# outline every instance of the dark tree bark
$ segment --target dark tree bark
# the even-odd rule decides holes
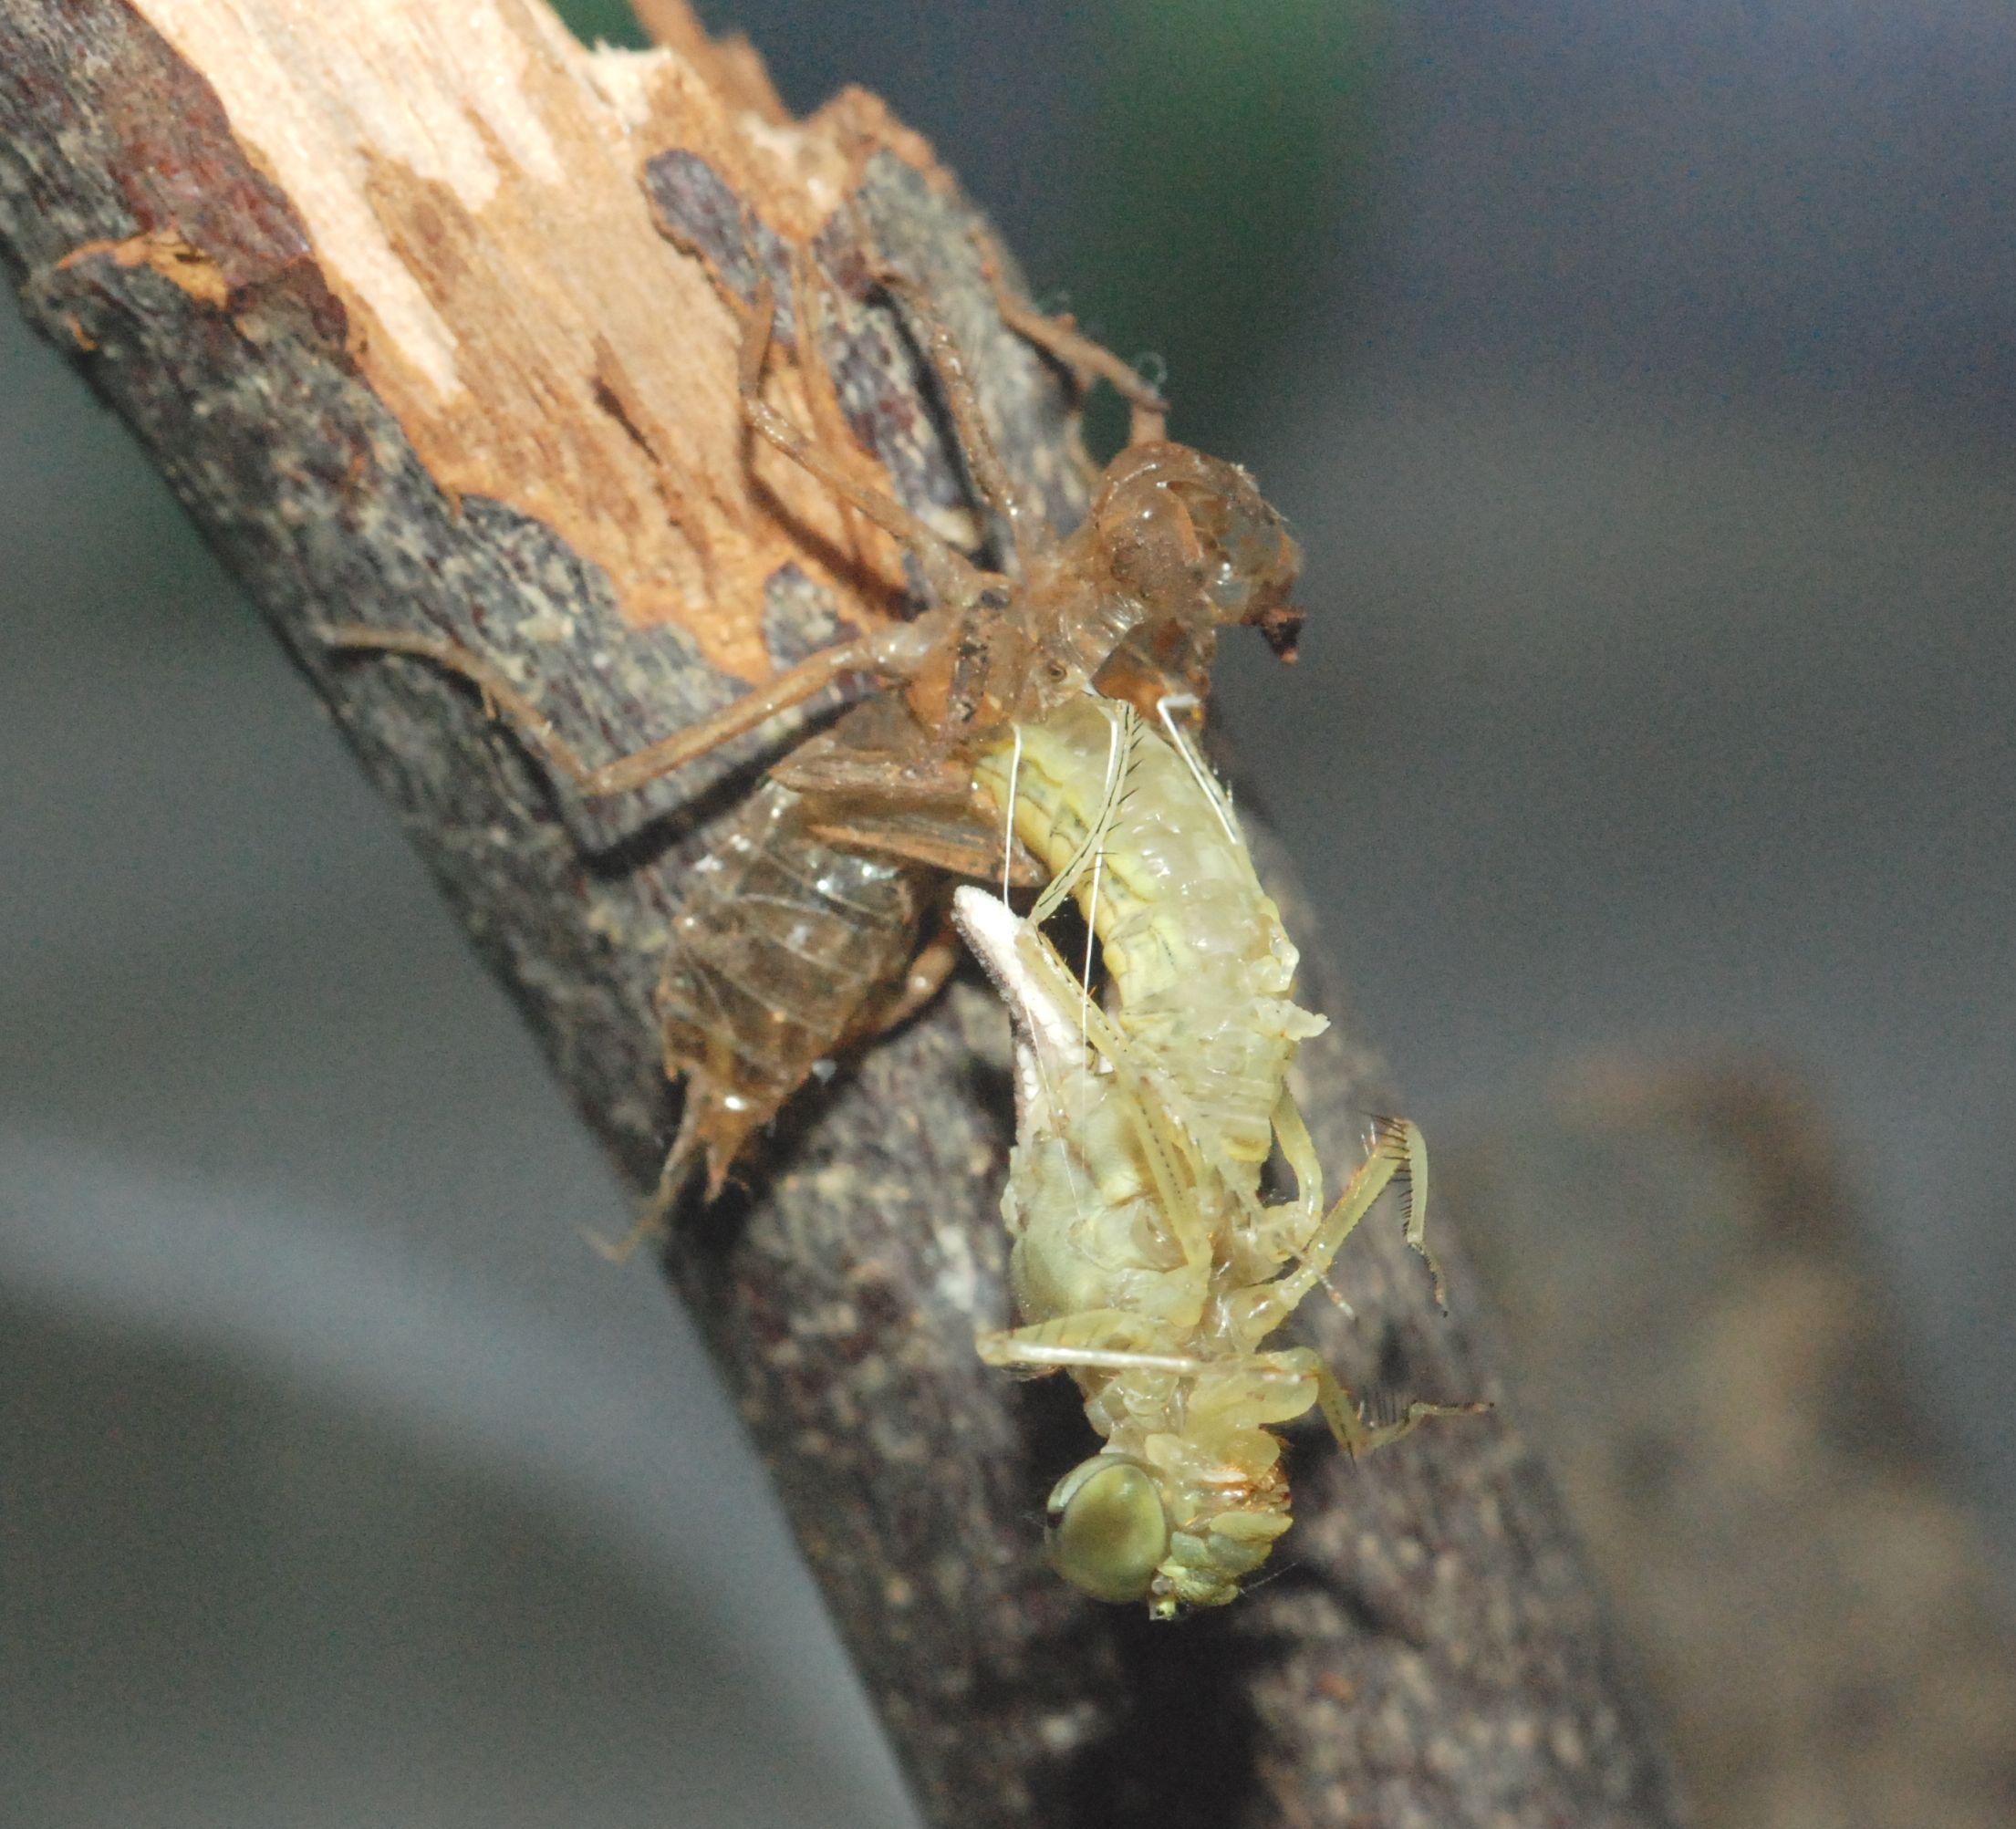
[[[646,9],[668,48],[649,57],[580,51],[535,0],[473,0],[442,27],[433,8],[342,8],[273,0],[245,26],[199,0],[0,0],[0,237],[28,314],[123,416],[323,693],[629,1184],[649,1184],[677,1104],[661,1074],[649,992],[683,865],[753,779],[753,744],[614,805],[567,794],[457,684],[413,664],[330,660],[307,629],[329,617],[452,633],[503,661],[591,756],[628,750],[721,703],[769,665],[882,614],[894,558],[781,464],[749,470],[733,403],[734,324],[706,273],[710,197],[842,268],[863,244],[923,281],[972,358],[1011,463],[1063,520],[1078,507],[1058,379],[996,317],[965,233],[972,214],[922,145],[858,93],[791,123],[743,49],[708,45],[672,0]],[[1355,1468],[1312,1437],[1295,1449],[1298,1520],[1281,1576],[1221,1614],[1170,1629],[1079,1600],[1043,1566],[1031,1513],[1086,1438],[1062,1381],[1021,1387],[978,1365],[973,1327],[1005,1315],[997,1194],[1008,1141],[1002,1015],[978,985],[960,983],[922,1019],[804,1095],[764,1144],[748,1182],[676,1236],[667,1266],[699,1318],[931,1820],[969,1829],[1007,1824],[1666,1824],[1673,1815],[1659,1762],[1607,1652],[1600,1609],[1543,1478],[1505,1415],[1442,1426]],[[1463,1398],[1498,1389],[1469,1324],[1470,1282],[1453,1262],[1456,1320],[1435,1319],[1418,1270],[1382,1229],[1346,1261],[1355,1325],[1315,1304],[1304,1331],[1359,1387]],[[902,339],[862,296],[829,329],[840,405],[904,498],[956,514],[964,489]],[[1355,1159],[1374,1077],[1363,1053],[1330,1037],[1306,1051],[1306,1100],[1319,1145],[1338,1171]],[[731,284],[740,231],[710,250]]]

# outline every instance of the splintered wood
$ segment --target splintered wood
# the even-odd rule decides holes
[[[858,185],[867,161],[882,150],[930,171],[930,150],[864,91],[848,90],[805,124],[791,123],[752,60],[736,64],[736,88],[724,97],[688,52],[583,48],[545,5],[505,0],[429,11],[393,0],[274,0],[252,8],[214,0],[139,0],[135,10],[215,84],[234,135],[298,208],[322,274],[348,317],[350,352],[439,485],[452,496],[486,496],[541,519],[610,577],[624,615],[639,625],[670,622],[690,633],[711,663],[750,681],[772,670],[759,623],[765,580],[788,560],[819,572],[847,620],[879,618],[894,557],[887,541],[861,542],[829,494],[785,462],[747,463],[734,371],[735,326],[701,265],[658,234],[636,173],[650,155],[674,145],[704,162],[789,235],[806,240]],[[821,567],[819,543],[856,563]],[[801,413],[807,406],[788,377],[782,396]]]

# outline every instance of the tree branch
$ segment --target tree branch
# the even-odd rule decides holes
[[[859,92],[793,123],[745,50],[709,44],[672,0],[648,9],[665,47],[649,54],[582,51],[535,0],[379,1],[0,0],[0,234],[28,312],[125,418],[321,691],[632,1187],[649,1185],[671,1115],[649,995],[683,867],[784,731],[616,804],[586,805],[556,786],[462,686],[412,663],[332,659],[307,631],[328,618],[452,634],[497,660],[593,760],[675,729],[837,632],[883,618],[897,556],[785,464],[747,452],[734,403],[735,317],[716,289],[774,236],[816,249],[837,301],[822,354],[838,399],[817,399],[814,364],[787,364],[781,400],[801,421],[842,412],[900,497],[961,533],[964,486],[906,340],[847,265],[864,245],[930,291],[971,357],[1011,468],[1061,522],[1080,507],[1058,380],[995,315],[966,233],[972,214],[921,143]],[[1665,1782],[1606,1655],[1599,1611],[1542,1476],[1502,1418],[1429,1430],[1361,1470],[1311,1442],[1295,1454],[1299,1519],[1286,1573],[1232,1608],[1172,1631],[1078,1599],[1042,1565],[1032,1512],[1086,1438],[1062,1381],[1019,1387],[977,1364],[974,1324],[1006,1314],[997,1198],[1007,1143],[1000,1011],[962,983],[925,1018],[799,1100],[765,1145],[750,1186],[681,1232],[669,1254],[932,1820],[954,1824],[1667,1824]],[[1494,1386],[1463,1327],[1434,1320],[1397,1236],[1354,1246],[1347,1279],[1358,1322],[1315,1315],[1309,1335],[1359,1383],[1467,1398]],[[1367,1065],[1334,1040],[1308,1050],[1306,1101],[1327,1160],[1354,1159]]]

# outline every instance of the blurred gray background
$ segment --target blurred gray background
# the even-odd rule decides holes
[[[2016,527],[2016,15],[1986,0],[1548,5],[1121,0],[1099,9],[716,0],[709,22],[747,29],[795,107],[858,80],[933,139],[1049,294],[1122,349],[1167,359],[1179,436],[1249,462],[1307,541],[1311,622],[1300,669],[1232,653],[1221,701],[1252,781],[1297,853],[1366,1019],[1432,1139],[1502,1121],[1590,1050],[1761,1053],[1803,1076],[1833,1116],[1942,1442],[2014,1558],[2016,961],[2012,961]],[[907,1807],[725,1405],[648,1266],[609,1271],[578,1236],[624,1222],[610,1180],[301,685],[78,378],[7,316],[0,335],[0,1790],[28,1824],[889,1824]],[[634,43],[615,9],[579,5],[584,30]]]

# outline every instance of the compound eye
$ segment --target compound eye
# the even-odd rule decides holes
[[[1159,1491],[1150,1473],[1136,1460],[1103,1454],[1082,1463],[1060,1481],[1049,1498],[1046,1546],[1052,1564],[1065,1579],[1094,1598],[1116,1603],[1136,1600],[1147,1594],[1158,1566],[1168,1554],[1169,1529]]]

